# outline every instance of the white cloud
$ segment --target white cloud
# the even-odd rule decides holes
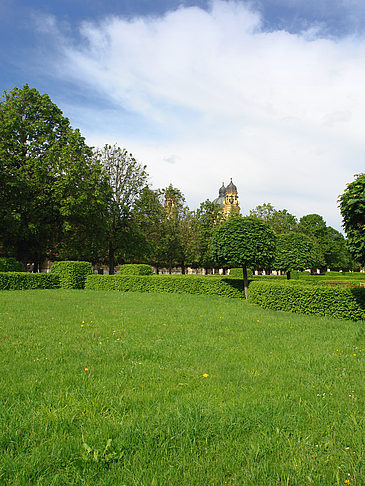
[[[147,165],[156,186],[164,186],[171,182],[183,191],[192,206],[207,198],[214,198],[223,178],[227,183],[231,176],[238,187],[242,207],[247,210],[262,202],[271,202],[278,208],[285,208],[299,216],[313,212],[323,215],[328,223],[340,228],[340,219],[335,200],[355,173],[363,171],[365,109],[365,40],[354,38],[336,40],[317,38],[315,29],[299,34],[290,34],[284,31],[266,32],[262,29],[260,15],[240,2],[215,0],[208,12],[196,7],[182,8],[159,17],[143,17],[128,19],[113,17],[94,23],[84,23],[81,27],[83,44],[71,47],[65,40],[63,61],[57,58],[58,74],[93,89],[121,109],[136,113],[148,123],[156,126],[157,140],[136,127],[135,133],[119,134],[118,143],[125,146]],[[95,111],[95,129],[84,134],[90,138],[90,143],[112,143],[116,140],[113,128],[105,124],[105,117]]]

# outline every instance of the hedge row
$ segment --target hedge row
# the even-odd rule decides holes
[[[75,261],[60,261],[58,262],[54,262],[51,268],[51,274],[56,275],[59,277],[61,288],[65,288],[80,289],[84,288],[86,276],[93,273],[91,262]]]
[[[297,284],[293,285],[276,282],[273,286],[272,282],[254,281],[250,283],[249,292],[249,301],[257,304],[266,309],[289,311],[345,319],[356,320],[354,321],[365,319],[365,289],[358,287],[326,287],[309,285],[305,284],[299,285]]]
[[[200,294],[218,295],[233,298],[238,298],[242,297],[242,281],[230,278],[226,278],[218,276],[198,276],[194,275],[190,276],[182,275],[154,275],[148,276],[140,275],[136,276],[120,275],[89,275],[86,279],[85,288],[95,290],[116,290],[126,292],[130,291],[145,292],[177,293]]]
[[[44,273],[36,273],[14,272],[0,272],[0,290],[16,290],[39,289],[53,289],[60,288],[60,280],[58,276],[50,274]]]
[[[125,264],[120,266],[119,274],[128,275],[151,275],[154,273],[152,268],[150,265],[144,264]]]

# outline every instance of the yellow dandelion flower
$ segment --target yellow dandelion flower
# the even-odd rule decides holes
[[[206,373],[205,372],[202,376],[205,378],[207,378],[209,375]]]
[[[61,344],[61,342],[57,343],[60,344]]]
[[[99,344],[102,344],[102,342],[99,342]]]
[[[83,323],[82,325],[81,323],[81,327],[84,327]]]
[[[84,371],[88,371],[89,370],[86,366],[84,369]]]
[[[350,484],[350,480],[346,479],[344,482],[346,482],[344,483],[349,485]]]

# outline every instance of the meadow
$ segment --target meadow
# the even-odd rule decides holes
[[[242,300],[202,295],[133,293],[57,289],[57,290],[0,291],[0,384],[1,388],[0,485],[180,485],[357,485],[365,484],[365,458],[364,377],[365,323],[263,310]]]

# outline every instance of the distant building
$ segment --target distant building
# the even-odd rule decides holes
[[[233,183],[231,177],[231,180],[227,187],[225,187],[223,182],[219,190],[219,196],[212,202],[219,206],[223,211],[224,214],[228,214],[234,209],[239,213],[240,211],[237,188]]]

